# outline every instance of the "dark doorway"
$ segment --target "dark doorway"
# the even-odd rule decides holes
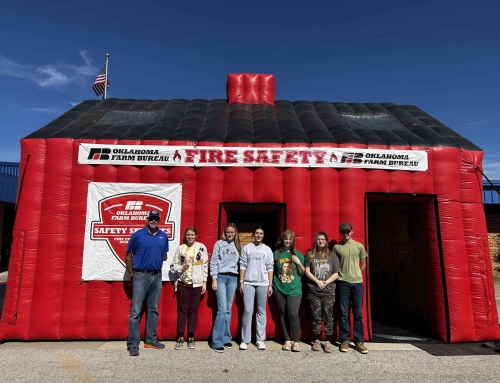
[[[427,243],[428,215],[433,213],[433,199],[429,197],[416,198],[411,196],[381,197],[368,198],[368,234],[370,301],[372,324],[372,338],[376,341],[413,340],[425,340],[431,336],[431,316],[429,312],[429,292],[426,261],[428,257]]]
[[[285,230],[286,212],[286,208],[284,204],[268,203],[221,203],[220,207],[219,222],[219,232],[222,232],[225,225],[229,222],[235,223],[238,228],[239,235],[241,243],[244,245],[252,241],[252,233],[255,226],[263,225],[265,233],[263,242],[273,250],[281,232]]]
[[[15,215],[15,204],[6,202],[0,202],[3,206],[3,221],[4,222],[0,221],[0,225],[2,225],[1,235],[0,254],[0,272],[7,270],[9,262],[10,256],[10,250],[12,239],[12,235],[14,223]]]

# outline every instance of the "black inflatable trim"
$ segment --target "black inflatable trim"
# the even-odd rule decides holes
[[[318,101],[276,101],[274,107],[270,105],[228,104],[225,99],[206,100],[202,99],[144,100],[110,98],[102,101],[86,100],[25,138],[54,138],[140,140],[167,140],[197,142],[265,144],[357,144],[366,145],[434,147],[438,146],[455,147],[466,150],[480,150],[477,146],[414,105],[398,105],[391,103],[349,103]],[[121,113],[128,118],[120,118]]]

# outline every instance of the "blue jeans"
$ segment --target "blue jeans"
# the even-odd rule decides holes
[[[212,347],[215,348],[223,347],[224,343],[230,343],[232,340],[230,329],[233,299],[237,288],[238,277],[229,275],[223,275],[219,274],[217,280],[217,288],[216,292],[217,302],[217,312],[214,324],[212,336]]]
[[[364,338],[364,328],[362,316],[363,296],[364,288],[363,283],[349,283],[341,281],[337,281],[337,287],[340,312],[340,338],[341,342],[349,342],[350,338],[349,323],[349,304],[351,301],[351,306],[354,318],[354,340],[355,344],[363,342]]]
[[[145,343],[152,343],[157,341],[156,333],[158,318],[158,306],[162,285],[162,276],[161,272],[154,275],[145,273],[135,272],[133,282],[133,291],[131,307],[129,319],[127,347],[138,347],[140,342],[139,327],[139,322],[142,305],[147,294],[147,307],[146,318]]]

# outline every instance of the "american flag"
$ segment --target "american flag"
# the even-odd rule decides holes
[[[95,81],[93,85],[93,89],[97,96],[99,96],[103,94],[105,90],[105,86],[104,86],[106,74],[106,65],[105,65],[100,72]],[[109,88],[110,83],[109,80],[107,84]]]

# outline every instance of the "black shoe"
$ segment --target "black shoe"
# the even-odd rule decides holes
[[[217,348],[213,348],[213,350],[219,353],[221,353],[225,352],[225,348],[223,347],[215,347]]]
[[[228,349],[232,349],[233,347],[232,343],[230,341],[229,343],[225,343],[224,346],[224,347]]]
[[[129,355],[132,356],[139,356],[139,351],[138,347],[130,347],[129,350]]]
[[[187,342],[187,345],[188,349],[195,349],[196,347],[195,342],[193,338],[189,338]]]

